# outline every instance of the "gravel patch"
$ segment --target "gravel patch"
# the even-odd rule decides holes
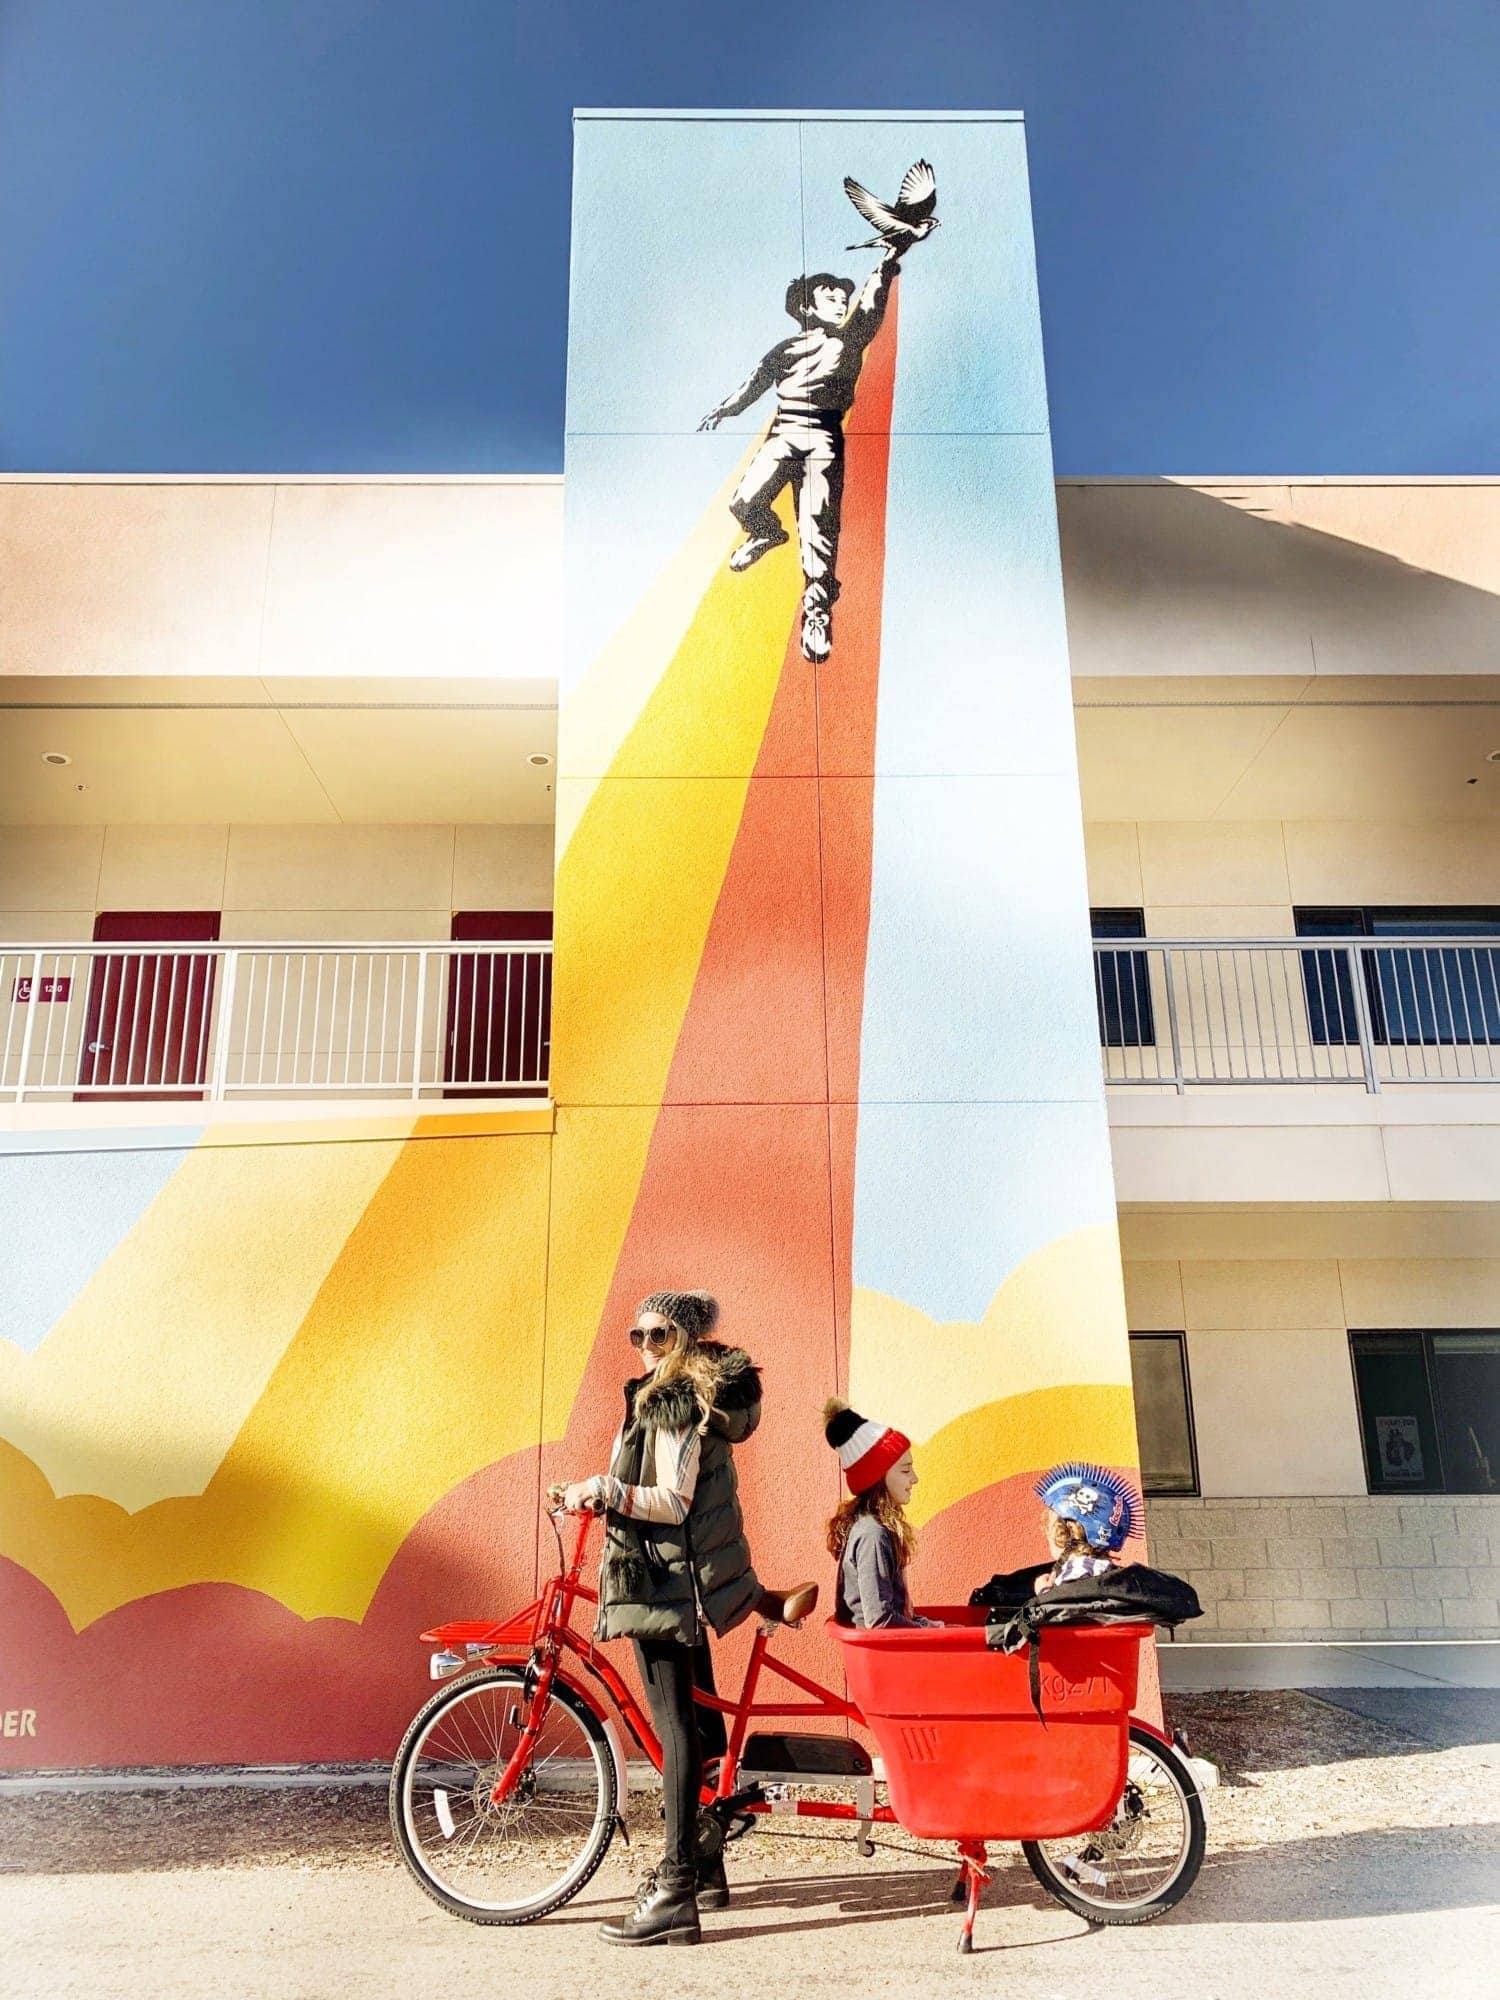
[[[1443,1750],[1381,1720],[1356,1715],[1302,1692],[1247,1691],[1174,1696],[1169,1711],[1195,1753],[1219,1765],[1221,1786],[1207,1795],[1211,1856],[1356,1833],[1465,1829],[1480,1843],[1495,1840],[1500,1748],[1491,1743]],[[384,1789],[368,1785],[287,1789],[246,1788],[58,1793],[0,1796],[0,1874],[44,1876],[270,1868],[401,1871],[391,1840]],[[732,1873],[757,1877],[775,1872],[950,1867],[950,1849],[912,1839],[897,1828],[875,1828],[876,1856],[864,1863],[854,1854],[851,1832],[816,1829],[812,1823],[774,1821],[734,1844]],[[630,1846],[615,1842],[600,1880],[613,1888],[641,1871],[659,1852],[660,1814],[651,1796],[636,1796],[630,1805]]]

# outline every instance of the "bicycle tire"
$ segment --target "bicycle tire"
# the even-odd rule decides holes
[[[520,1666],[498,1666],[465,1674],[440,1688],[418,1711],[408,1728],[394,1760],[389,1790],[389,1810],[393,1834],[404,1864],[424,1893],[455,1917],[482,1925],[512,1927],[534,1922],[564,1906],[588,1883],[606,1856],[618,1823],[618,1793],[614,1760],[603,1719],[583,1693],[567,1681],[554,1680],[549,1699],[569,1711],[589,1739],[600,1789],[594,1828],[582,1858],[564,1876],[524,1904],[499,1908],[468,1901],[435,1880],[425,1867],[406,1817],[408,1773],[430,1728],[446,1711],[481,1685],[507,1685],[523,1690],[523,1674]]]
[[[1138,1902],[1106,1905],[1082,1895],[1057,1872],[1040,1841],[1021,1842],[1028,1865],[1043,1888],[1060,1903],[1094,1927],[1126,1927],[1154,1921],[1178,1904],[1194,1885],[1201,1867],[1206,1846],[1206,1816],[1195,1776],[1179,1751],[1150,1732],[1132,1725],[1129,1734],[1131,1748],[1150,1753],[1167,1772],[1180,1796],[1188,1827],[1187,1847],[1179,1869],[1164,1888]]]

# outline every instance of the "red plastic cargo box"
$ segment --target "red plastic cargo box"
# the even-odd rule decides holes
[[[828,1621],[843,1650],[850,1695],[878,1742],[893,1810],[902,1825],[916,1836],[946,1840],[1041,1839],[1082,1832],[1108,1823],[1122,1794],[1127,1770],[1129,1717],[1136,1695],[1139,1645],[1152,1631],[1148,1625],[1043,1627],[1040,1650],[1041,1720],[1032,1704],[1026,1650],[1010,1655],[987,1649],[982,1608],[929,1606],[924,1614],[945,1621],[936,1629],[859,1630]]]

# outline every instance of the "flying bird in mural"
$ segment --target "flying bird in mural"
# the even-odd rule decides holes
[[[888,205],[848,175],[843,183],[848,198],[864,220],[878,232],[874,237],[845,247],[850,250],[899,246],[902,250],[930,235],[940,224],[935,212],[937,193],[935,172],[925,159],[915,162],[904,175],[894,204]]]
[[[792,490],[804,583],[800,634],[802,655],[814,665],[828,659],[832,648],[832,610],[840,589],[837,566],[844,479],[844,419],[852,405],[864,355],[883,323],[902,256],[937,227],[935,175],[929,163],[920,160],[905,174],[895,207],[888,208],[847,176],[844,184],[857,208],[883,232],[863,247],[880,247],[881,258],[863,286],[827,271],[799,276],[787,288],[784,308],[802,330],[771,348],[743,383],[702,419],[698,430],[711,431],[774,388],[777,406],[766,437],[752,457],[731,498],[730,509],[746,533],[728,559],[731,571],[742,572],[789,539],[772,505],[784,487]]]

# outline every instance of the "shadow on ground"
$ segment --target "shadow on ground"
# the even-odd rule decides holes
[[[1370,1688],[1320,1688],[1313,1699],[1376,1722],[1415,1739],[1424,1748],[1482,1747],[1495,1752],[1500,1762],[1500,1688]]]
[[[1207,1757],[1219,1767],[1221,1782],[1234,1787],[1265,1773],[1336,1765],[1349,1760],[1431,1754],[1432,1749],[1487,1745],[1500,1762],[1500,1691],[1485,1689],[1353,1689],[1178,1692],[1164,1698],[1167,1721],[1184,1732],[1193,1754]]]
[[[1161,1921],[1176,1924],[1321,1922],[1493,1905],[1500,1857],[1500,1829],[1396,1827],[1377,1832],[1316,1837],[1210,1855],[1192,1892]],[[704,1919],[704,1942],[728,1944],[821,1931],[831,1924],[878,1924],[916,1918],[949,1922],[956,1938],[961,1915],[949,1898],[954,1869],[919,1865],[907,1870],[863,1874],[850,1872],[735,1882],[731,1917]],[[999,1948],[1015,1949],[1075,1939],[1089,1928],[1050,1898],[1013,1851],[998,1860],[981,1908],[1028,1906],[1054,1915],[1060,1928],[1052,1939],[1026,1938]],[[586,1894],[548,1923],[592,1927],[620,1910],[621,1899]],[[975,1950],[983,1948],[982,1915]]]

